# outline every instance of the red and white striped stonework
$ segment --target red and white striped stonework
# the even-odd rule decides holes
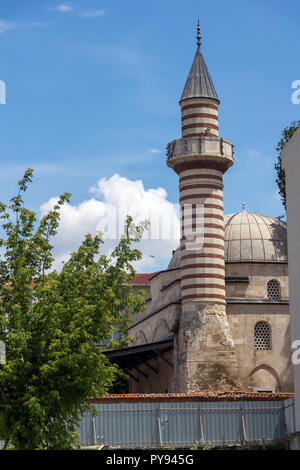
[[[184,100],[180,103],[181,107],[181,115],[182,137],[209,136],[218,136],[218,101],[210,99],[205,99],[201,98],[197,99],[193,98]]]
[[[233,165],[233,151],[231,142],[219,137],[218,126],[218,114],[219,100],[200,48],[200,33],[198,24],[197,51],[180,100],[182,129],[182,137],[169,143],[167,154],[167,165],[179,175],[179,184],[181,215],[180,269],[182,308],[174,366],[174,374],[179,388],[187,391],[233,389],[239,388],[237,376],[238,371],[234,345],[226,313],[223,193],[223,174]]]
[[[188,169],[186,163],[182,170],[178,166],[181,213],[181,280],[182,302],[188,302],[192,301],[214,303],[225,303],[225,277],[224,254],[224,228],[223,205],[223,174],[221,170],[206,167],[205,163],[198,162],[197,166],[194,161],[193,168]],[[195,231],[195,241],[190,240],[191,230]]]

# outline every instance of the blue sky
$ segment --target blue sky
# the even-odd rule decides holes
[[[244,200],[248,211],[277,216],[284,212],[276,192],[274,165],[276,158],[276,146],[283,128],[299,117],[300,106],[292,103],[292,82],[300,78],[299,29],[300,3],[295,0],[282,1],[272,0],[215,1],[143,0],[76,0],[69,2],[50,0],[0,0],[0,80],[6,81],[7,103],[0,106],[1,137],[0,142],[0,200],[5,201],[13,194],[17,181],[28,166],[35,169],[35,180],[25,200],[37,211],[52,198],[65,191],[72,192],[72,203],[76,208],[96,195],[89,190],[102,178],[108,180],[117,174],[131,182],[142,181],[144,192],[162,187],[168,195],[159,195],[174,205],[178,200],[178,178],[165,164],[165,147],[169,141],[180,137],[180,111],[178,103],[196,50],[196,22],[200,18],[203,53],[220,99],[220,135],[235,144],[235,164],[225,176],[224,200],[225,214],[240,211]],[[154,269],[164,262],[162,254],[158,252],[156,265],[143,265],[140,269]],[[105,198],[98,190],[98,200]]]

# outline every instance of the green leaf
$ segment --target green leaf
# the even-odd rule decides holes
[[[131,263],[141,258],[140,251],[132,248],[132,243],[139,241],[147,226],[146,222],[136,227],[129,216],[126,221],[125,234],[109,258],[100,252],[103,244],[100,233],[93,237],[88,233],[81,245],[72,254],[59,273],[52,270],[53,256],[52,240],[59,227],[61,206],[70,202],[70,193],[65,193],[60,196],[54,208],[38,222],[36,213],[24,207],[22,196],[32,181],[33,169],[28,169],[18,184],[18,194],[10,199],[9,207],[0,202],[0,214],[4,236],[0,241],[3,251],[0,263],[0,337],[6,347],[6,364],[0,367],[0,439],[5,440],[5,448],[24,449],[66,449],[78,447],[77,427],[82,413],[88,409],[87,398],[94,396],[100,397],[111,389],[117,377],[124,382],[124,378],[102,353],[101,345],[109,341],[112,332],[116,327],[123,333],[123,337],[110,343],[111,348],[127,345],[130,339],[127,335],[128,318],[125,312],[137,312],[144,309],[144,298],[142,294],[133,292],[131,282],[135,272]]]

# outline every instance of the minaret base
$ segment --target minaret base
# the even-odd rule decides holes
[[[221,304],[194,303],[183,304],[182,309],[182,313],[178,335],[177,356],[175,363],[175,389],[179,390],[186,393],[198,391],[205,392],[214,392],[221,391],[236,390],[240,388],[238,377],[238,368],[235,347],[231,335],[231,331],[226,312],[225,305]]]

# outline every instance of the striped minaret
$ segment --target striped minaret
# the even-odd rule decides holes
[[[222,171],[197,165],[184,169],[181,165],[175,169],[179,172],[180,182],[181,228],[181,281],[182,301],[202,301],[225,303],[225,277],[224,254],[224,230],[223,207],[223,184]]]
[[[198,25],[197,50],[180,102],[181,110],[182,138],[168,144],[168,164],[179,176],[179,186],[181,213],[181,282],[182,314],[179,334],[180,348],[178,369],[179,388],[184,388],[188,391],[201,389],[206,390],[210,389],[209,383],[213,384],[212,388],[230,388],[229,385],[237,387],[237,364],[228,321],[226,314],[224,248],[223,179],[223,175],[233,163],[232,146],[230,142],[219,137],[218,114],[219,100],[201,51],[199,22]],[[218,364],[222,364],[225,375],[220,381],[213,372]],[[194,341],[186,341],[186,334],[193,336]],[[203,356],[199,352],[199,348],[203,350]],[[197,324],[203,322],[198,329]],[[202,371],[199,375],[199,366]],[[195,374],[199,376],[196,380]]]

